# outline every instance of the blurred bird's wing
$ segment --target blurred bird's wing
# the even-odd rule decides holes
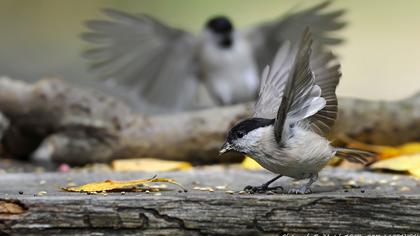
[[[319,46],[328,45],[335,45],[341,43],[343,40],[332,35],[332,33],[343,28],[347,24],[339,18],[345,14],[345,10],[339,10],[331,12],[323,13],[323,11],[332,2],[328,1],[325,1],[311,8],[300,12],[288,14],[275,21],[264,23],[245,32],[248,39],[252,46],[256,60],[260,69],[271,62],[278,47],[287,41],[296,42],[298,41],[305,28],[309,26],[314,36],[315,43]]]
[[[121,85],[137,95],[147,103],[173,110],[180,110],[188,106],[196,92],[198,83],[196,72],[197,68],[194,49],[197,39],[192,35],[184,31],[166,26],[154,19],[144,15],[134,15],[111,9],[105,9],[104,13],[112,19],[108,20],[88,20],[87,25],[91,32],[83,33],[81,38],[96,45],[82,55],[92,61],[91,70],[101,78],[114,80],[117,85]]]
[[[285,85],[289,76],[289,73],[293,62],[292,59],[295,55],[292,49],[289,41],[286,41],[277,52],[271,67],[267,65],[264,70],[261,77],[261,82],[259,94],[258,99],[256,103],[254,112],[253,117],[256,117],[270,119],[274,119],[276,116],[280,103],[281,103]]]

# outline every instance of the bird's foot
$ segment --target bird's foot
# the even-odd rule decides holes
[[[295,189],[291,189],[287,192],[290,194],[308,194],[312,193],[311,189],[309,187],[303,186],[303,187]]]
[[[244,191],[252,194],[257,193],[266,193],[268,191],[274,191],[279,190],[283,191],[283,187],[282,186],[268,187],[268,185],[264,184],[263,185],[257,186],[251,186],[249,185],[244,188]]]

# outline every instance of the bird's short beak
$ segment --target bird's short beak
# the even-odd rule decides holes
[[[229,144],[231,143],[225,142],[221,148],[219,152],[219,155],[221,155],[231,150],[232,150],[232,146]]]

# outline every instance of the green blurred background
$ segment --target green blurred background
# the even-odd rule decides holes
[[[171,25],[198,32],[209,17],[218,14],[227,14],[238,27],[246,27],[261,22],[273,19],[292,8],[304,9],[321,1],[269,0],[256,1],[247,0],[88,0],[0,0],[0,74],[31,81],[47,76],[59,76],[80,85],[96,86],[86,71],[86,61],[80,58],[80,52],[88,46],[79,39],[80,32],[84,31],[83,21],[94,18],[103,18],[100,9],[110,7],[134,13],[147,13]],[[341,56],[344,77],[338,90],[339,95],[378,99],[395,99],[405,97],[420,89],[420,0],[395,1],[391,0],[338,0],[333,2],[331,9],[343,8],[349,10],[345,18],[351,24],[339,34],[347,39],[347,43],[333,50]]]

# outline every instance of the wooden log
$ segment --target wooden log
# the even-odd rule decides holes
[[[39,159],[51,159],[57,162],[64,162],[72,164],[84,164],[92,162],[107,162],[113,159],[151,156],[164,159],[185,160],[195,163],[213,163],[221,161],[217,156],[217,152],[223,141],[228,129],[239,120],[251,115],[253,104],[246,104],[167,115],[151,116],[133,113],[130,108],[110,97],[66,85],[63,81],[54,79],[43,80],[32,85],[3,77],[0,81],[0,110],[10,122],[10,128],[6,131],[2,141],[5,150],[13,156],[26,157],[32,154]],[[409,141],[420,140],[420,94],[400,101],[372,101],[344,98],[339,100],[339,116],[336,127],[332,134],[333,139],[345,135],[364,142],[378,144],[399,144]],[[222,160],[237,160],[241,157],[236,155]]]
[[[83,184],[88,182],[109,179],[130,179],[151,177],[151,173],[103,173],[35,174],[4,174],[0,179],[0,235],[86,235],[112,235],[116,234],[135,235],[276,235],[286,233],[300,234],[307,233],[351,234],[376,234],[415,233],[420,231],[420,192],[417,186],[420,182],[408,177],[329,168],[321,172],[321,180],[314,185],[314,194],[307,195],[269,194],[238,194],[246,184],[258,185],[273,177],[269,172],[253,172],[232,168],[195,169],[187,172],[160,173],[161,177],[172,177],[191,190],[186,193],[171,191],[162,192],[158,195],[153,193],[114,193],[91,195],[80,193],[61,192],[58,187],[65,186],[69,182]],[[198,186],[205,187],[210,186],[214,188],[214,192],[194,190],[192,182],[198,182]],[[276,183],[287,188],[292,184],[288,179],[281,179]],[[46,195],[34,196],[40,191],[47,191]],[[227,185],[226,189],[220,190],[214,186]],[[235,190],[235,194],[227,194],[225,190]]]

